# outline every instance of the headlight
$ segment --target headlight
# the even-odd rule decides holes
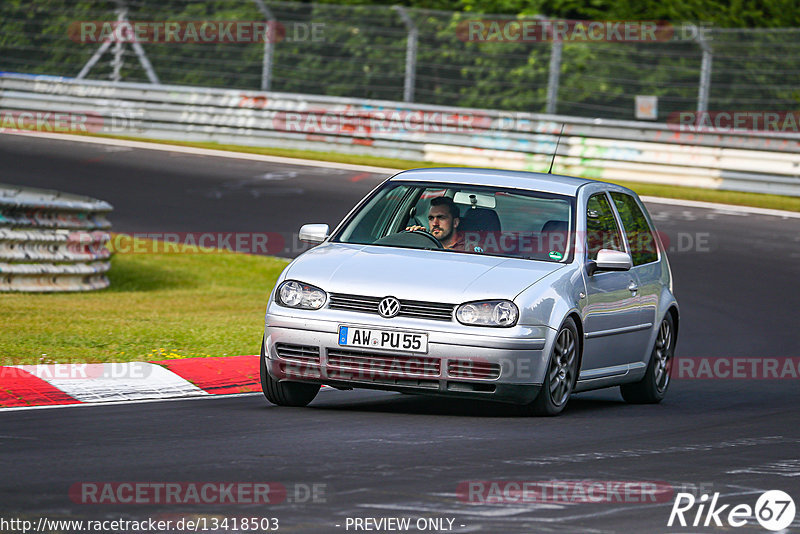
[[[513,302],[505,300],[494,300],[492,301],[486,301],[466,303],[459,306],[456,312],[456,317],[461,324],[480,326],[509,327],[516,324],[519,314],[517,306]]]
[[[296,281],[286,281],[280,285],[276,294],[278,303],[286,307],[306,309],[319,309],[325,303],[327,295],[324,291],[316,287]]]

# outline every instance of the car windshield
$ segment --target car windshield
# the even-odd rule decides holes
[[[566,196],[507,188],[469,185],[404,182],[387,182],[353,213],[332,240],[336,242],[504,256],[555,262],[567,261],[572,249],[570,236],[573,223],[573,199]]]

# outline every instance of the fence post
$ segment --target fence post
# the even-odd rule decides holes
[[[708,111],[708,103],[710,90],[712,65],[713,55],[713,51],[702,33],[702,29],[698,29],[694,26],[695,32],[695,40],[702,49],[702,57],[697,106],[697,113],[703,113]]]
[[[546,114],[555,114],[557,108],[558,92],[560,77],[560,69],[563,43],[561,40],[554,37],[552,42],[549,69],[548,83],[546,105]]]
[[[414,102],[415,76],[416,60],[418,36],[418,29],[404,7],[396,5],[392,7],[398,12],[404,23],[408,31],[406,53],[405,75],[403,96],[404,102]]]
[[[262,70],[261,89],[265,91],[269,91],[271,87],[271,79],[272,63],[277,26],[275,17],[271,11],[262,0],[254,0],[256,5],[266,19],[268,30],[265,35],[264,49],[262,63]]]
[[[113,57],[111,62],[112,72],[110,77],[111,81],[118,83],[121,81],[121,69],[124,61],[123,58],[123,43],[121,39],[119,39],[114,43],[113,50]],[[116,10],[117,14],[117,22],[120,26],[126,19],[126,8],[121,7]]]

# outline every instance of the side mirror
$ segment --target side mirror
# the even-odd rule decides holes
[[[311,244],[318,244],[323,242],[328,237],[329,231],[329,225],[325,224],[305,224],[300,228],[298,236],[299,240]]]
[[[589,261],[587,265],[587,271],[590,276],[599,271],[627,271],[631,269],[632,265],[632,261],[631,257],[628,253],[609,249],[602,249],[598,251],[596,260]]]

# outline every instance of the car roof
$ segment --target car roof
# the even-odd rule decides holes
[[[575,196],[580,187],[587,184],[596,184],[601,182],[588,179],[552,174],[522,171],[504,170],[484,168],[470,168],[454,167],[452,168],[435,168],[415,169],[401,172],[394,176],[391,180],[450,183],[477,185],[496,186],[538,191]]]

